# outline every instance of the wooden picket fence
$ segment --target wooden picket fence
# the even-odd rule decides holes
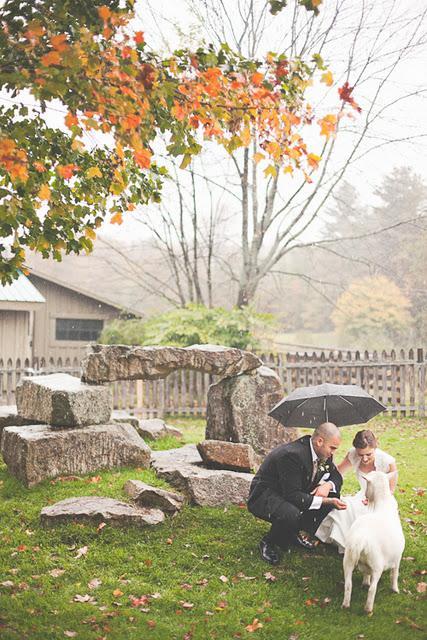
[[[426,387],[427,352],[420,348],[388,352],[324,351],[307,353],[266,353],[258,354],[265,364],[276,371],[282,382],[285,396],[297,387],[320,384],[326,382],[341,384],[358,384],[387,406],[392,415],[426,417]],[[178,370],[163,380],[149,381],[118,381],[111,384],[114,408],[125,410],[142,417],[161,417],[167,415],[205,416],[207,392],[209,385],[215,382],[215,376],[193,371]],[[41,359],[31,361],[26,360],[6,361],[0,360],[0,404],[15,404],[15,387],[23,375],[37,375],[58,372],[66,372],[80,377],[80,362],[76,359]]]

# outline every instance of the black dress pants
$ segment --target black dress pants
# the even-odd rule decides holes
[[[271,526],[270,531],[265,535],[265,540],[282,548],[286,549],[299,531],[303,530],[313,535],[322,521],[334,506],[328,505],[323,505],[318,509],[307,510],[301,513],[293,504],[283,501],[281,505],[280,512],[277,510],[273,517],[270,518]]]

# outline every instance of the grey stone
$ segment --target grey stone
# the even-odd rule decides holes
[[[34,421],[27,419],[22,416],[18,415],[16,405],[0,405],[0,436],[1,438],[1,433],[4,428],[10,426],[21,426],[30,424],[34,424]]]
[[[120,501],[105,497],[86,496],[69,498],[42,509],[40,516],[41,522],[45,527],[70,522],[78,522],[98,524],[104,521],[107,525],[118,527],[133,524],[142,527],[156,525],[162,522],[165,516],[160,509],[146,509],[128,504]]]
[[[54,429],[46,425],[32,425],[24,427],[6,427],[3,432],[1,451],[9,472],[29,487],[33,486],[45,479],[61,475],[80,475],[103,469],[110,469],[123,466],[148,468],[150,464],[151,451],[133,427],[127,424],[112,423],[104,425],[96,425],[74,429]]]
[[[154,440],[167,436],[171,436],[178,439],[182,438],[182,432],[174,427],[167,425],[163,420],[156,418],[152,419],[139,419],[137,429],[141,437]]]
[[[251,446],[247,444],[228,442],[217,440],[206,440],[196,446],[203,460],[205,466],[209,468],[217,468],[248,472],[257,470],[262,461],[261,456],[257,455]]]
[[[161,379],[178,369],[190,369],[226,377],[253,370],[260,366],[261,362],[259,358],[252,353],[235,348],[206,344],[208,345],[193,345],[187,348],[150,346],[145,347],[120,345],[91,345],[92,352],[82,361],[82,379],[87,382],[94,383],[101,383],[124,379]]]
[[[111,414],[111,420],[114,422],[131,424],[134,428],[138,429],[139,425],[139,419],[136,417],[131,415],[124,410],[113,410]]]
[[[155,487],[138,480],[128,480],[125,484],[123,488],[126,494],[130,496],[139,506],[143,507],[156,508],[160,509],[164,512],[170,513],[174,513],[181,509],[185,499],[179,494]]]
[[[111,392],[108,386],[95,386],[82,383],[80,379],[63,372],[44,376],[24,377],[16,389],[17,406],[19,415],[27,419],[45,423],[53,426],[64,427],[85,426],[91,424],[104,424],[110,420],[111,412]]]
[[[282,399],[283,393],[280,380],[274,371],[262,365],[252,376],[244,374],[220,381],[210,386],[208,392],[206,439],[215,440],[221,440],[251,445],[257,454],[264,455],[279,444],[288,442],[297,438],[297,430],[292,428],[285,428],[275,420],[268,416],[268,412]]]
[[[225,470],[211,470],[203,467],[200,462],[201,458],[196,456],[192,445],[189,445],[184,455],[181,449],[153,452],[152,457],[152,465],[158,475],[185,495],[191,504],[202,506],[224,506],[232,504],[242,504],[246,503],[253,475],[248,473],[242,473]],[[191,464],[190,460],[197,460]]]

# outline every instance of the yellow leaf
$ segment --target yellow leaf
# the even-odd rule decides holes
[[[310,153],[307,157],[307,161],[310,167],[317,168],[322,157],[316,154]]]
[[[185,154],[183,157],[183,159],[180,165],[180,169],[185,169],[190,163],[192,158],[191,154]]]
[[[91,228],[86,228],[85,233],[85,235],[86,237],[91,239],[94,240],[96,239],[96,235],[95,231]]]
[[[124,185],[116,182],[115,182],[111,184],[109,189],[112,194],[115,195],[119,195],[123,192],[124,188]]]
[[[72,141],[71,145],[71,149],[74,151],[83,151],[84,147],[84,145],[81,141],[76,138]]]
[[[284,174],[293,174],[293,167],[290,165],[286,165],[283,170]]]
[[[113,592],[113,596],[116,597],[122,596],[123,594],[123,592],[119,589],[115,589]]]
[[[321,82],[326,84],[327,86],[331,86],[333,83],[333,76],[331,71],[329,69],[328,71],[321,75]]]
[[[277,170],[275,166],[273,165],[269,165],[264,171],[265,178],[266,177],[270,175],[270,176],[275,177],[277,174]]]
[[[260,152],[256,152],[253,156],[254,161],[258,164],[258,163],[264,159],[265,159],[265,155],[264,154]]]
[[[44,184],[40,189],[38,195],[38,197],[42,200],[50,201],[49,200],[51,195],[51,191],[48,185]]]
[[[90,167],[86,172],[86,176],[89,178],[99,177],[102,178],[102,173],[98,167]]]
[[[250,144],[251,138],[251,134],[250,129],[249,127],[245,127],[242,132],[240,136],[240,139],[243,145],[243,146],[247,146]]]

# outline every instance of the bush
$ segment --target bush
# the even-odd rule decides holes
[[[228,310],[220,307],[214,308],[208,308],[202,305],[190,304],[183,308],[172,310],[146,320],[115,320],[106,327],[100,337],[99,342],[106,344],[152,345],[165,345],[185,347],[194,344],[217,344],[244,349],[249,348],[258,348],[259,344],[255,336],[255,329],[273,324],[273,317],[269,314],[260,314],[248,309],[235,308]]]

